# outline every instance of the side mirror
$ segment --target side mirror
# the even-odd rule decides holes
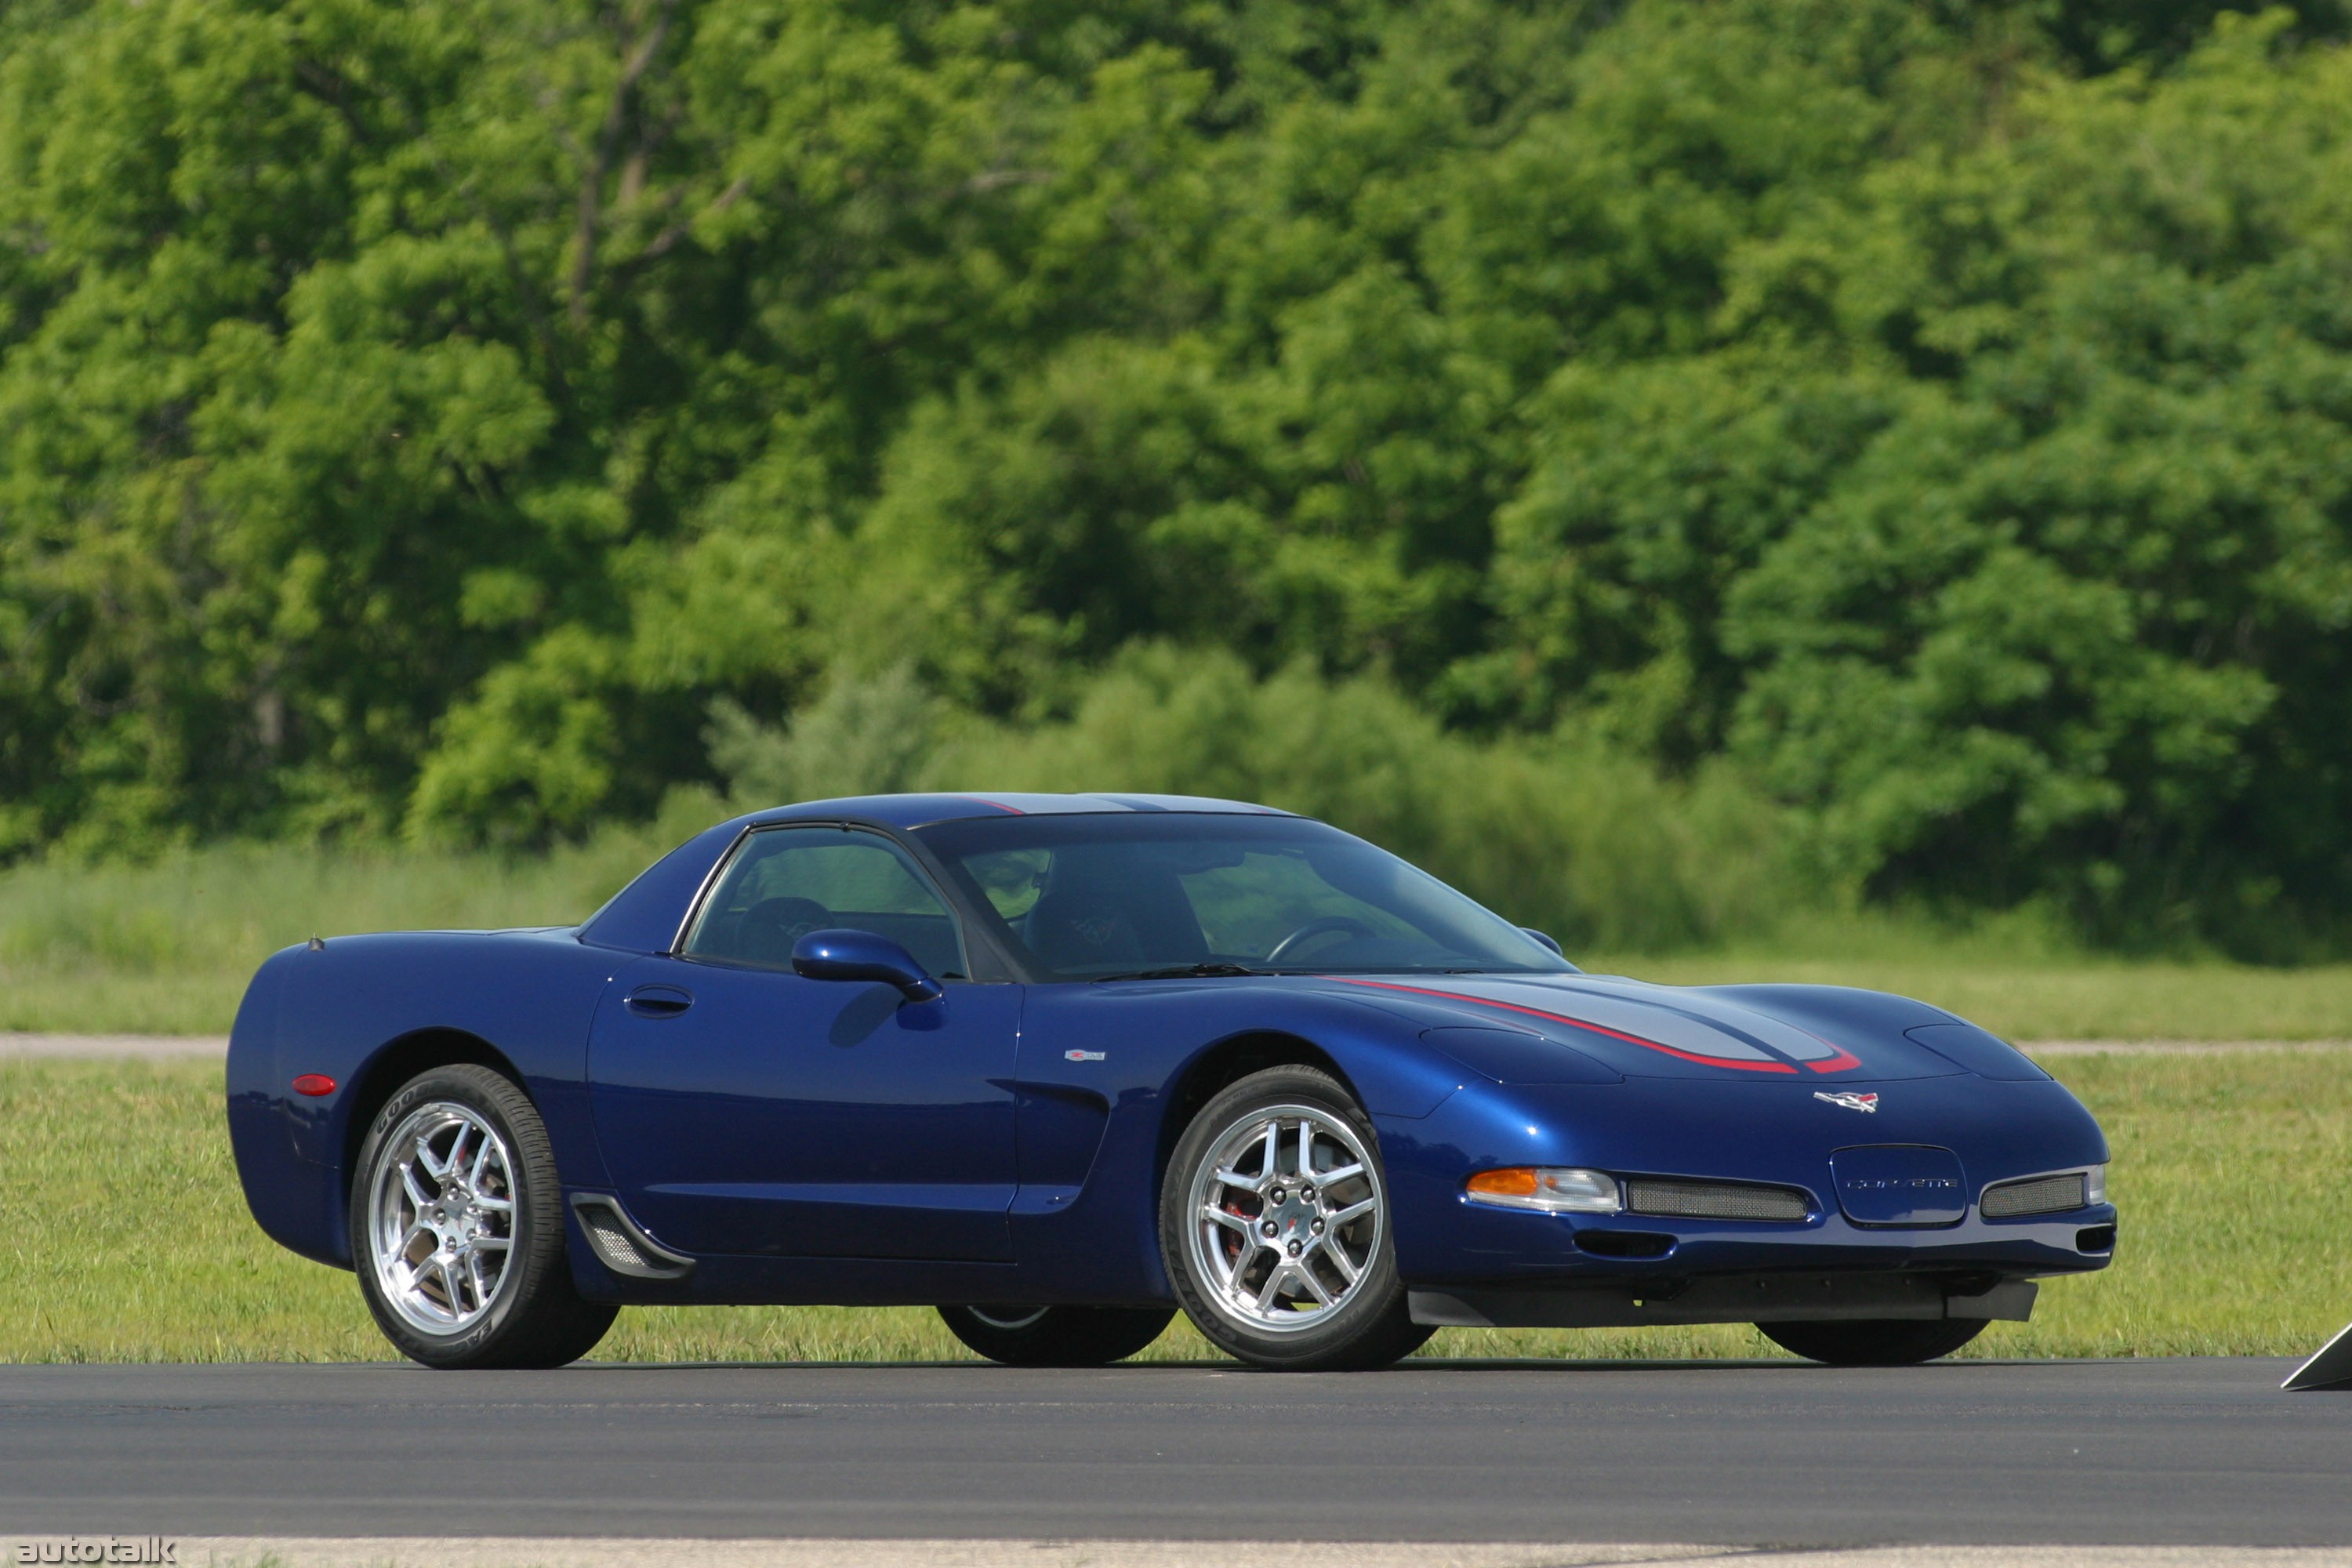
[[[925,1002],[940,998],[944,990],[901,945],[877,933],[846,929],[830,929],[809,932],[795,942],[792,956],[793,972],[803,977],[818,980],[883,982],[898,988],[909,1001]]]
[[[1520,928],[1523,934],[1557,954],[1564,957],[1564,951],[1560,943],[1549,934],[1534,928]]]

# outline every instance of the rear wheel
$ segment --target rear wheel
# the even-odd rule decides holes
[[[1333,1077],[1306,1066],[1285,1066],[1253,1074],[1219,1093],[1195,1117],[1178,1142],[1163,1184],[1160,1230],[1164,1265],[1188,1315],[1211,1342],[1246,1363],[1283,1370],[1360,1369],[1388,1364],[1416,1350],[1433,1331],[1412,1323],[1395,1261],[1389,1198],[1373,1130],[1360,1108]]]
[[[366,1302],[384,1334],[404,1355],[435,1368],[553,1367],[580,1358],[602,1340],[618,1307],[582,1300],[570,1279],[558,1177],[547,1130],[530,1100],[509,1079],[482,1066],[461,1064],[430,1069],[401,1088],[375,1116],[356,1163],[349,1214],[354,1267]]]
[[[1755,1325],[1765,1336],[1795,1354],[1835,1366],[1889,1366],[1916,1364],[1948,1355],[1971,1342],[1989,1325],[1986,1320],[1953,1319],[1949,1320],[1767,1322]]]
[[[1141,1352],[1159,1337],[1175,1313],[1165,1308],[1128,1309],[1069,1306],[989,1304],[941,1306],[937,1310],[949,1330],[966,1346],[984,1357],[1004,1364],[1029,1367],[1082,1367],[1107,1365]]]

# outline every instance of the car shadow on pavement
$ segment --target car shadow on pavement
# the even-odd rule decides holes
[[[1020,1368],[978,1360],[871,1362],[864,1361],[806,1361],[583,1362],[573,1363],[574,1370],[625,1373],[715,1371],[854,1371],[877,1373],[957,1373],[1047,1375],[1079,1373],[1133,1375],[1210,1373],[1277,1376],[1356,1377],[1405,1375],[1426,1373],[1549,1374],[1780,1373],[1875,1373],[1903,1371],[1958,1374],[2018,1368],[2087,1370],[2148,1359],[1976,1358],[1931,1362],[1914,1366],[1837,1368],[1797,1359],[1461,1358],[1412,1358],[1387,1367],[1360,1372],[1298,1373],[1257,1368],[1229,1359],[1132,1362],[1091,1368]]]

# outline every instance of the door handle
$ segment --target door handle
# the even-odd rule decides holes
[[[624,1002],[627,1009],[638,1016],[655,1019],[676,1017],[690,1008],[694,1000],[691,994],[678,987],[664,984],[641,985],[629,994]]]

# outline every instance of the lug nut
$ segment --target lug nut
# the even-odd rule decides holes
[[[1300,1196],[1305,1202],[1313,1203],[1317,1198],[1317,1193],[1315,1188],[1311,1186],[1303,1186],[1300,1190]]]
[[[1278,1227],[1276,1222],[1268,1220],[1264,1222],[1261,1227],[1262,1234],[1269,1238],[1278,1235]]]
[[[1271,1190],[1268,1195],[1271,1202],[1277,1204],[1284,1202],[1286,1195],[1285,1191],[1282,1187],[1276,1186]]]
[[[1302,1244],[1295,1239],[1287,1243],[1287,1252],[1290,1257],[1297,1258],[1302,1253]]]
[[[1325,1221],[1318,1217],[1312,1222],[1310,1227],[1312,1234],[1320,1235],[1325,1231]]]

